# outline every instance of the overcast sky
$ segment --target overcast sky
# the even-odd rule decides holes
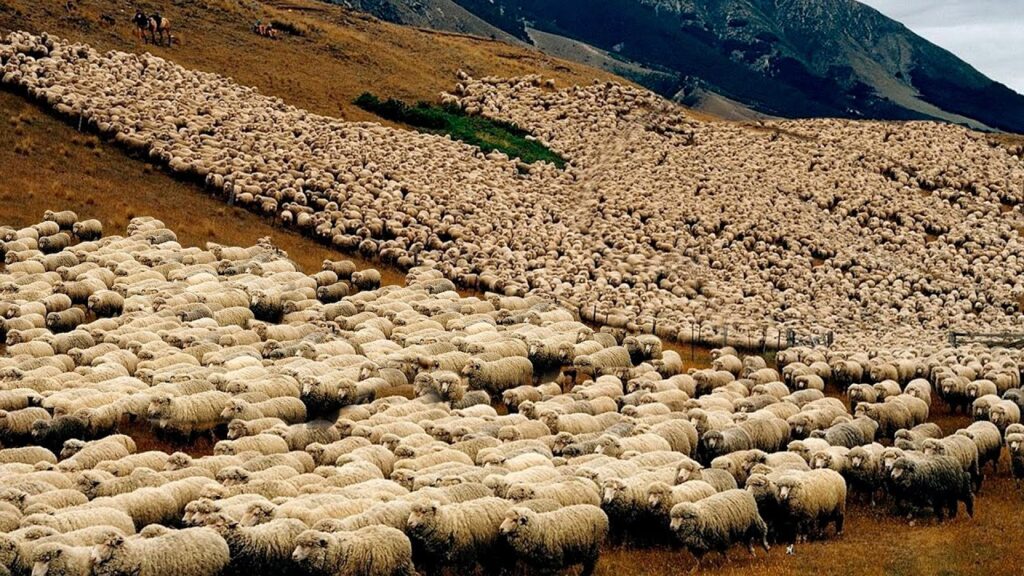
[[[924,38],[952,52],[991,78],[1024,94],[1024,0],[860,0],[902,23]]]

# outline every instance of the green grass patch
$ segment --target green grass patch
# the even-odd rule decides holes
[[[518,158],[527,164],[542,161],[551,163],[560,169],[565,168],[565,159],[537,141],[527,139],[528,133],[513,124],[489,119],[479,116],[470,116],[456,106],[441,106],[422,101],[413,106],[396,99],[382,100],[373,94],[366,91],[355,100],[354,104],[385,119],[409,125],[423,132],[435,134],[448,134],[453,138],[478,147],[485,153],[497,150],[506,154],[511,158]]]

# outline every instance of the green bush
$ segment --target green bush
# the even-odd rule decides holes
[[[372,93],[366,92],[355,99],[354,104],[385,119],[409,125],[423,132],[449,135],[453,138],[478,147],[486,153],[497,150],[528,163],[540,161],[550,162],[560,168],[564,168],[566,160],[538,142],[526,139],[528,133],[512,124],[476,116],[469,116],[456,106],[440,106],[421,101],[414,106],[393,98],[383,101]]]

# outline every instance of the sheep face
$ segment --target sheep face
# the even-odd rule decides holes
[[[93,548],[91,559],[94,566],[101,566],[113,562],[125,546],[125,537],[121,535],[112,535],[101,543]]]
[[[697,506],[691,503],[682,503],[674,506],[671,512],[670,528],[684,544],[699,536],[700,513]]]
[[[603,494],[602,501],[607,504],[612,503],[624,497],[627,489],[626,485],[621,480],[612,478],[605,481],[603,487]]]
[[[440,504],[434,500],[429,502],[421,502],[414,505],[408,519],[407,524],[410,529],[416,529],[423,526],[432,524],[439,511]]]
[[[260,525],[268,522],[273,519],[274,511],[272,504],[264,502],[256,502],[251,504],[243,515],[239,523],[241,526],[248,527]]]
[[[34,562],[32,572],[32,576],[46,576],[52,565],[63,564],[65,551],[64,547],[55,543],[46,543],[39,546],[34,552]]]
[[[506,536],[513,535],[518,531],[529,527],[533,521],[532,514],[529,510],[522,508],[512,508],[506,515],[499,527],[499,532]]]
[[[916,469],[916,463],[906,458],[901,457],[894,462],[889,475],[895,484],[903,486],[909,486],[912,482],[912,477]]]
[[[330,546],[330,540],[327,534],[313,531],[309,531],[300,535],[296,541],[296,547],[292,555],[292,559],[296,562],[306,566],[326,566],[328,563],[328,550]]]

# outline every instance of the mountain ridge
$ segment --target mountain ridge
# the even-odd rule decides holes
[[[444,9],[441,3],[456,4],[500,32],[483,31],[493,37],[500,33],[564,57],[575,57],[638,82],[660,94],[696,106],[711,92],[715,102],[733,102],[746,110],[739,116],[830,117],[899,120],[941,120],[980,129],[1024,132],[1024,96],[994,81],[948,51],[913,33],[910,29],[869,6],[850,0],[565,0],[555,3],[544,0],[371,0],[397,8],[414,4],[424,13]],[[609,57],[597,59],[581,46]],[[545,42],[535,42],[536,32],[545,34]],[[379,17],[389,18],[387,11],[370,11]],[[565,52],[566,42],[574,44],[573,52]]]

